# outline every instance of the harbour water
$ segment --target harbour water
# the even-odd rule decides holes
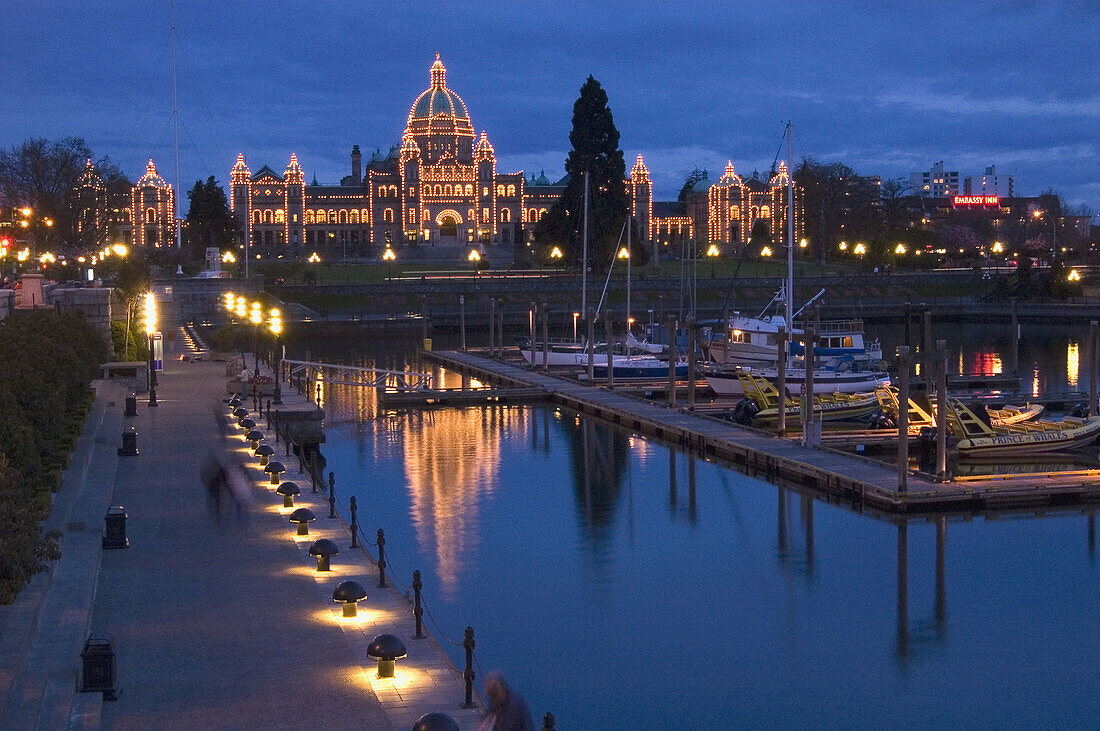
[[[337,386],[322,393],[328,419],[326,453],[343,501],[356,494],[365,534],[385,528],[390,566],[405,585],[416,568],[423,573],[430,629],[458,641],[466,624],[476,629],[478,672],[501,668],[526,697],[536,715],[552,710],[563,728],[724,727],[778,722],[794,726],[947,725],[1091,725],[1099,712],[1096,621],[1100,617],[1094,522],[1079,511],[1042,517],[1009,515],[921,519],[904,527],[822,502],[546,405],[383,412],[370,391]],[[1049,329],[1021,346],[1021,371],[1034,365],[1042,388],[1085,388],[1083,355],[1071,374],[1070,336]],[[327,346],[310,348],[313,358],[384,367],[417,367],[414,342],[351,352]],[[960,344],[963,365],[1008,363],[995,335],[984,345],[966,329],[953,338],[946,325],[938,336]],[[463,651],[442,638],[459,666]],[[447,385],[458,385],[457,375],[437,373]]]

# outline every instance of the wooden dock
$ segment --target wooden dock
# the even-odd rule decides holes
[[[897,470],[880,462],[828,448],[810,449],[794,441],[680,409],[673,409],[604,388],[596,388],[470,352],[436,351],[421,354],[447,368],[505,388],[541,388],[552,402],[584,414],[614,423],[637,433],[681,446],[707,458],[729,463],[768,480],[790,482],[813,489],[832,502],[847,502],[855,507],[900,514],[953,511],[966,512],[993,509],[1039,508],[1100,503],[1100,482],[1090,474],[1007,481],[1002,479],[974,480],[963,483],[937,482],[921,474],[909,474],[907,493],[897,492]]]
[[[418,407],[516,404],[542,402],[548,400],[550,395],[546,390],[538,387],[525,387],[503,388],[492,387],[476,389],[429,389],[417,390],[395,389],[378,389],[380,402],[387,407]]]

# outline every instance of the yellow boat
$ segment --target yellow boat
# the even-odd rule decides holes
[[[1033,420],[1038,418],[1044,413],[1045,407],[1041,404],[1029,404],[1018,406],[1007,404],[1000,409],[986,408],[986,412],[989,416],[990,424],[995,427],[1000,426],[1005,426]]]
[[[769,423],[778,421],[780,396],[778,390],[770,381],[747,372],[738,373],[745,397],[735,408],[733,418],[739,423]],[[814,395],[813,411],[815,418],[822,421],[836,421],[858,419],[867,416],[878,407],[879,401],[875,394],[853,394],[834,392]],[[788,396],[784,400],[787,424],[801,424],[801,400]]]
[[[1041,420],[1025,421],[1007,425],[995,426],[986,423],[958,400],[949,398],[945,414],[949,429],[959,439],[956,448],[961,457],[1014,456],[1025,456],[1038,453],[1067,451],[1087,445],[1100,437],[1100,416],[1085,419],[1068,416],[1059,421]]]

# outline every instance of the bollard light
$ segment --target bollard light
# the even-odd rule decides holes
[[[413,727],[413,731],[459,731],[460,727],[454,719],[446,714],[438,712],[434,712],[425,714],[416,720]]]
[[[256,425],[255,421],[249,417],[245,417],[238,420],[238,426],[246,432],[246,433],[255,427]]]
[[[396,659],[404,658],[407,654],[405,646],[399,638],[391,634],[379,634],[372,639],[367,650],[367,656],[378,660],[378,669],[377,678],[383,679],[394,677],[395,663]]]
[[[279,485],[279,477],[285,470],[284,465],[278,461],[271,461],[262,470],[270,475],[270,484],[275,485]]]
[[[357,602],[366,598],[366,593],[364,588],[357,581],[351,580],[340,582],[333,591],[332,597],[334,602],[338,602],[343,604],[343,616],[348,618],[357,616]]]
[[[241,405],[241,398],[239,393],[234,393],[230,398],[228,402],[227,402],[230,409],[235,409]]]
[[[309,551],[309,555],[317,557],[317,571],[330,571],[330,557],[339,554],[339,550],[336,544],[332,541],[328,539],[319,539],[310,546]]]
[[[239,420],[244,418],[248,416],[249,414],[248,410],[243,407],[238,405],[233,411],[232,415]],[[239,398],[238,403],[239,405]]]
[[[253,428],[244,436],[250,443],[250,447],[254,450],[258,448],[260,443],[264,438],[263,432],[257,429]]]
[[[287,481],[280,484],[275,492],[283,497],[283,507],[291,509],[294,505],[294,498],[300,494],[300,488],[295,482]]]
[[[308,508],[298,508],[291,513],[289,517],[290,522],[297,524],[297,535],[308,535],[308,524],[316,519],[314,515]]]
[[[266,466],[271,458],[274,454],[274,450],[270,445],[264,444],[260,444],[254,451],[254,455],[258,457],[259,459],[260,466]]]

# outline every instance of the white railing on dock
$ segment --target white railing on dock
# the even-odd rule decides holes
[[[307,380],[318,379],[330,384],[350,385],[384,389],[389,388],[413,391],[432,389],[433,379],[431,374],[424,373],[370,368],[328,363],[283,359],[282,364],[283,376],[288,382],[302,376]]]

